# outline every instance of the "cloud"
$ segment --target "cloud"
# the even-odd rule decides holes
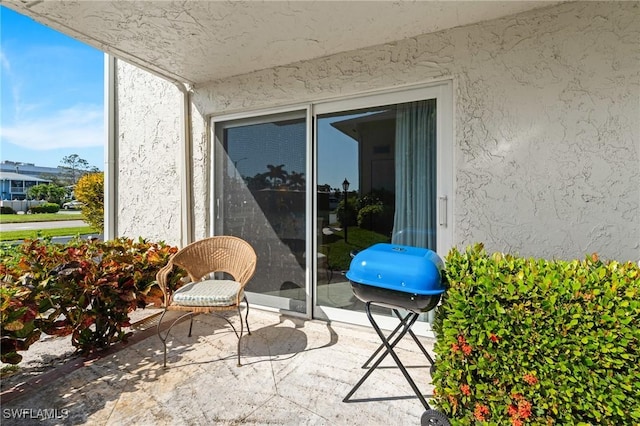
[[[2,68],[4,73],[11,73],[11,65],[8,59],[4,53],[3,50],[0,50],[0,64]]]
[[[76,148],[104,146],[104,132],[103,109],[101,105],[93,105],[79,104],[70,108],[56,111],[48,115],[37,118],[23,118],[1,129],[2,141],[33,150],[47,150],[63,148]]]

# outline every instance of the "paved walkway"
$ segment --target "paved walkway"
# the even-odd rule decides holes
[[[381,343],[372,328],[298,319],[252,308],[249,319],[253,334],[243,339],[243,367],[237,367],[235,353],[237,340],[224,320],[208,315],[197,316],[194,321],[193,337],[187,337],[188,321],[179,324],[173,329],[167,369],[162,368],[162,345],[151,327],[146,332],[150,336],[78,368],[69,368],[58,378],[30,391],[28,385],[20,396],[2,403],[2,424],[187,425],[275,424],[280,425],[404,425],[419,424],[424,408],[389,356],[347,403],[341,401],[364,372],[360,367]],[[409,337],[398,344],[397,352],[427,398],[431,397],[429,364]],[[24,421],[24,415],[37,416],[38,412],[58,419]],[[429,339],[421,339],[430,352],[432,347]]]

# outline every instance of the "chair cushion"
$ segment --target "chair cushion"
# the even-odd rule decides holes
[[[202,307],[211,306],[231,306],[236,304],[239,291],[241,300],[243,296],[240,283],[230,280],[203,280],[205,281],[193,282],[187,284],[174,292],[173,297],[173,304],[183,306],[198,306]]]

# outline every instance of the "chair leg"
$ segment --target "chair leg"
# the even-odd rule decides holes
[[[164,317],[167,311],[166,309],[162,312],[161,316],[158,321],[157,328],[157,333],[163,345],[164,353],[163,367],[166,368],[167,354],[167,348],[166,341],[168,336],[168,332],[164,339],[161,334],[161,324]]]
[[[247,299],[245,295],[244,297],[244,301],[246,305],[245,323],[246,323],[248,333],[246,334],[251,335],[251,333],[248,322],[249,306],[248,300]]]
[[[237,353],[238,360],[237,365],[238,367],[242,366],[240,359],[241,353],[240,354],[241,348],[241,342],[243,334],[244,323],[243,323],[240,305],[237,306],[240,322],[240,333],[238,338]]]
[[[163,360],[163,367],[166,368],[167,360],[167,340],[169,336],[171,329],[179,322],[185,317],[190,316],[191,318],[191,323],[192,325],[194,312],[188,312],[175,319],[168,328],[166,333],[163,338],[161,331],[161,324],[164,317],[168,309],[165,309],[162,314],[158,322],[157,329],[158,338],[159,337],[163,344],[164,355]],[[191,336],[191,326],[190,331],[189,336]]]

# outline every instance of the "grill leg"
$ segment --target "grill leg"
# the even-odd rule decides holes
[[[389,343],[375,321],[370,311],[370,303],[367,303],[366,308],[367,317],[368,317],[374,328],[388,350],[384,354],[390,353],[392,357],[408,382],[416,395],[420,401],[427,410],[431,409],[429,405],[397,355],[393,349],[395,345],[390,345]],[[410,329],[411,327],[417,320],[419,315],[411,312],[411,319],[400,337],[404,336],[408,332],[412,333]]]
[[[397,327],[391,332],[387,338],[387,340],[391,340],[394,335],[404,326],[405,326],[412,313],[407,314],[403,319],[397,309],[392,309],[394,314],[400,321]],[[422,352],[429,361],[432,366],[436,363],[410,328],[408,332]],[[378,348],[362,366],[362,368],[368,368],[368,365],[377,355],[384,347],[384,344],[381,344]]]
[[[393,309],[394,313],[400,321],[398,325],[389,335],[386,339],[391,340],[396,333],[403,327],[405,326],[411,315],[411,313],[407,314],[403,319],[397,310]],[[368,364],[372,361],[385,346],[382,343],[378,348],[362,366],[362,368],[368,368]],[[422,349],[424,353],[424,348],[422,348]],[[409,330],[410,334],[412,332]]]
[[[370,311],[370,306],[371,302],[366,302],[365,309],[369,320],[382,341],[386,349],[383,353],[371,367],[367,371],[360,380],[344,398],[342,402],[347,402],[351,397],[370,375],[380,364],[386,357],[389,353],[391,355],[422,404],[428,410],[430,407],[425,399],[399,358],[396,354],[393,349],[397,344],[411,328],[418,318],[418,314],[413,313],[409,313],[404,320],[404,328],[390,344],[388,337],[386,338],[375,321]]]
[[[429,361],[432,366],[433,366],[435,362],[416,336],[410,328],[408,332],[422,352]],[[399,313],[396,309],[393,309],[393,311],[398,318],[402,320],[402,319]]]

